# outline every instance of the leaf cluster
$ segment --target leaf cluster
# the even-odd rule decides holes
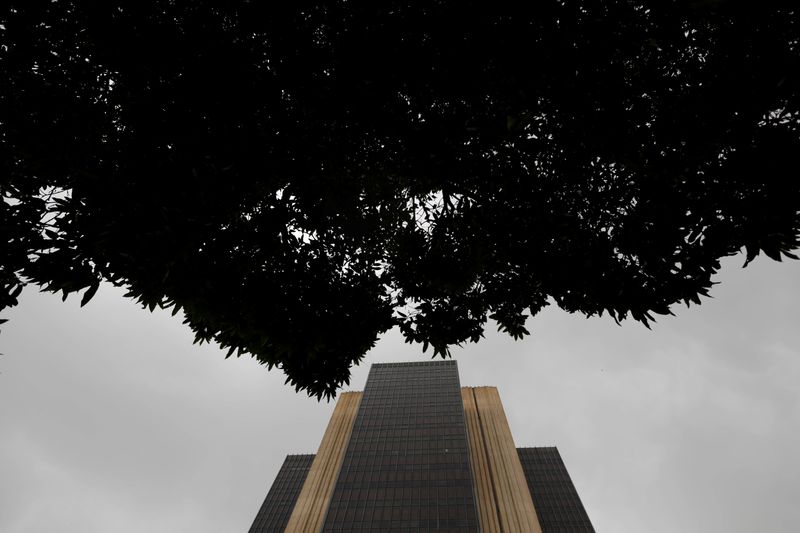
[[[761,252],[778,261],[798,247],[800,193],[797,158],[800,153],[800,56],[798,10],[790,3],[758,8],[734,2],[543,1],[512,7],[468,1],[296,2],[211,1],[95,2],[25,0],[11,3],[0,14],[0,225],[6,244],[0,267],[0,309],[15,305],[23,287],[31,282],[64,295],[82,291],[85,304],[104,280],[124,287],[142,306],[180,311],[197,338],[282,369],[292,385],[319,397],[333,395],[381,334],[396,325],[407,339],[446,357],[451,346],[480,340],[489,317],[514,338],[526,336],[525,320],[551,302],[570,312],[649,322],[678,302],[696,302],[708,292],[721,258],[745,250],[748,262]]]

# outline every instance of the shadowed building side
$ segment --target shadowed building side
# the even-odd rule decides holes
[[[315,456],[311,455],[288,455],[278,473],[248,533],[275,533],[284,531],[288,522]]]
[[[518,452],[533,501],[538,512],[543,533],[594,533],[594,529],[557,449],[553,447],[539,447],[537,448],[519,448]]]

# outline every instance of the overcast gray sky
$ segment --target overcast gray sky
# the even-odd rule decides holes
[[[800,263],[760,259],[743,271],[739,257],[727,261],[711,298],[698,307],[675,307],[676,317],[662,318],[651,332],[633,321],[619,328],[609,319],[587,319],[550,308],[527,323],[533,335],[518,343],[490,330],[482,343],[455,351],[463,385],[497,385],[518,446],[557,445],[598,532],[796,532],[800,516]],[[225,360],[217,347],[192,345],[192,333],[167,312],[148,313],[120,296],[121,291],[105,286],[84,310],[75,296],[63,304],[58,297],[28,288],[0,336],[0,531],[7,533],[52,532],[246,533],[286,453],[315,453],[333,406],[293,392],[279,371],[268,372],[249,358]],[[355,371],[352,390],[362,389],[369,363],[428,359],[394,332],[386,336]]]

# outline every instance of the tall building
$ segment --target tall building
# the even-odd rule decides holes
[[[316,455],[290,455],[286,459],[251,528],[250,533],[386,532],[509,533],[580,533],[595,532],[556,448],[515,448],[496,387],[460,387],[456,361],[375,364],[371,368],[364,391],[341,393]]]

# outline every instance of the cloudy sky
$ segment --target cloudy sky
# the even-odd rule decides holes
[[[520,343],[490,331],[483,342],[455,352],[463,385],[498,385],[517,446],[557,445],[598,532],[796,532],[800,514],[800,262],[776,263],[762,258],[743,271],[740,256],[726,262],[713,296],[698,307],[675,309],[677,316],[661,319],[652,331],[632,322],[620,327],[607,319],[584,319],[552,308],[527,323],[533,335]],[[286,453],[315,453],[333,405],[296,394],[284,384],[280,372],[268,372],[248,358],[226,360],[215,346],[193,346],[191,332],[166,312],[145,312],[108,286],[83,310],[75,297],[62,304],[59,297],[27,289],[0,336],[0,531],[7,533],[52,532],[246,533]],[[353,390],[362,389],[369,363],[427,359],[416,346],[405,345],[398,334],[388,334],[354,373]]]

